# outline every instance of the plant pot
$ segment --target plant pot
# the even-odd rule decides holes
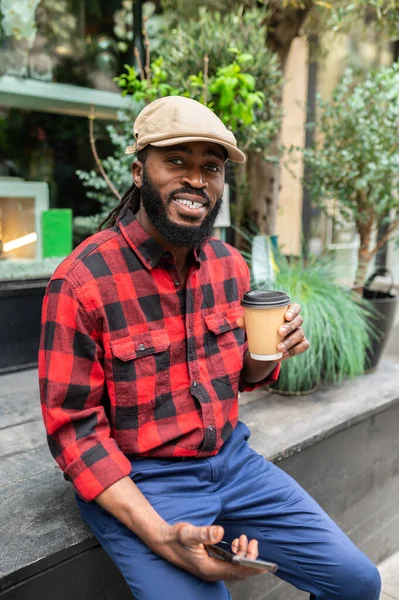
[[[37,279],[28,281],[6,281],[0,282],[0,311],[2,323],[0,330],[0,374],[21,369],[32,368],[37,365],[40,334],[42,303],[48,279]]]
[[[374,314],[369,317],[372,327],[378,334],[371,339],[371,344],[367,352],[365,366],[366,372],[372,372],[376,369],[383,353],[395,320],[395,316],[397,305],[397,298],[396,294],[392,292],[393,282],[391,272],[385,269],[377,269],[367,280],[363,289],[362,296],[371,304]],[[390,288],[386,291],[377,290],[370,287],[371,283],[379,276],[387,274],[391,276]]]
[[[281,389],[277,388],[279,387],[270,386],[270,391],[277,394],[285,396],[306,396],[311,394],[317,391],[318,387],[317,383],[314,386],[307,390],[299,391],[289,391]]]
[[[370,318],[373,326],[378,332],[378,337],[373,338],[371,341],[371,345],[367,352],[366,359],[366,371],[369,372],[376,369],[380,360],[384,350],[394,323],[397,304],[397,298],[394,296],[390,298],[371,299],[367,298],[375,311],[375,315]]]

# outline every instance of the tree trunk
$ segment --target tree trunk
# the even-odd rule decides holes
[[[300,35],[301,29],[309,13],[314,6],[314,0],[305,0],[301,2],[301,8],[289,5],[283,6],[281,2],[274,8],[266,19],[267,33],[266,46],[278,55],[282,69],[284,69],[293,40]]]
[[[249,217],[262,234],[275,235],[277,222],[280,182],[280,166],[266,161],[258,154],[249,152],[248,161],[248,189],[250,201]],[[267,30],[266,46],[278,56],[282,71],[284,71],[292,42],[300,33],[302,26],[313,6],[313,0],[305,0],[302,8],[295,8],[288,6],[284,8],[280,4],[271,13],[266,20]],[[274,141],[268,152],[272,155],[278,156],[278,151],[280,135]],[[283,100],[281,95],[281,105]]]
[[[251,152],[248,156],[248,184],[250,201],[249,218],[261,234],[270,235],[274,235],[276,230],[280,181],[280,171],[279,167],[269,162],[266,162],[259,153]],[[274,145],[277,146],[279,140],[275,139]]]
[[[366,223],[356,224],[360,235],[360,245],[358,253],[358,262],[355,280],[355,287],[363,287],[364,283],[365,282],[370,261],[372,257],[370,250],[370,242],[373,225],[373,221],[371,219]]]
[[[234,226],[239,229],[243,226],[243,222],[246,209],[248,194],[247,165],[247,163],[238,163],[235,168],[236,190],[236,201],[234,219]],[[241,250],[242,244],[242,237],[238,231],[235,231],[235,247]]]

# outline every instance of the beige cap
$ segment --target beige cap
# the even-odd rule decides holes
[[[210,109],[195,100],[179,96],[168,96],[152,102],[141,111],[134,123],[133,130],[135,141],[133,145],[127,147],[126,154],[132,154],[143,149],[146,145],[152,145],[158,147],[165,147],[176,144],[181,144],[185,142],[206,141],[222,145],[226,150],[230,160],[239,163],[245,162],[246,158],[245,154],[237,148],[237,143],[234,135]]]

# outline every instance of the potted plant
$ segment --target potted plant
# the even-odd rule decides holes
[[[357,268],[354,287],[362,292],[373,257],[390,239],[399,226],[399,195],[397,190],[399,169],[399,63],[391,67],[368,73],[362,82],[356,81],[351,70],[346,71],[341,82],[334,91],[330,100],[318,99],[319,114],[316,125],[317,135],[314,145],[309,149],[303,149],[304,160],[309,174],[305,182],[314,202],[324,207],[333,201],[342,218],[354,224],[360,239]],[[375,340],[370,353],[373,357],[371,366],[375,367],[387,339],[396,309],[396,295],[387,293],[384,297],[372,297],[367,286],[362,295],[369,298],[380,315],[373,317],[374,323],[385,333]],[[376,231],[384,233],[377,237]]]
[[[260,257],[258,248],[256,255],[243,251],[244,256],[251,271],[252,279],[252,289],[274,289],[286,292],[293,301],[301,305],[301,314],[306,325],[306,334],[311,343],[310,350],[292,360],[283,361],[280,377],[272,387],[277,392],[291,395],[312,393],[320,383],[338,383],[347,377],[353,377],[364,373],[366,352],[375,334],[365,315],[369,312],[364,300],[334,282],[331,267],[328,262],[318,259],[305,262],[302,258],[292,258],[288,260],[279,253],[274,256],[279,269],[274,275],[263,282],[254,277],[254,255],[258,261]],[[254,239],[252,235],[243,234],[251,244]],[[270,258],[266,247],[264,263]]]

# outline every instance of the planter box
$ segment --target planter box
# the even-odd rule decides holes
[[[11,371],[37,366],[37,358],[39,345],[42,303],[48,279],[36,279],[34,280],[0,282],[0,313],[1,317],[0,338],[0,373],[5,373]]]

